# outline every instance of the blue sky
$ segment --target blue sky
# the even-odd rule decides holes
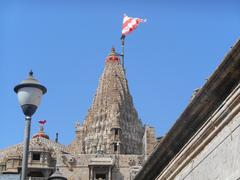
[[[158,136],[164,135],[170,128],[189,102],[192,92],[203,85],[205,81],[217,67],[231,47],[237,40],[240,34],[240,3],[236,1],[180,1],[126,1],[122,0],[110,1],[54,1],[38,0],[34,1],[0,1],[0,8],[0,113],[1,117],[0,144],[0,149],[23,141],[24,117],[18,104],[16,96],[12,88],[26,77],[29,70],[33,69],[36,78],[40,80],[48,89],[48,93],[44,96],[39,109],[33,117],[31,134],[38,132],[38,120],[47,119],[46,132],[54,140],[55,132],[59,132],[59,139],[61,143],[68,144],[73,140],[76,121],[83,122],[96,90],[99,78],[103,70],[105,58],[113,45],[119,52],[121,51],[120,38],[122,19],[123,14],[127,12],[128,16],[147,18],[147,23],[140,25],[138,29],[126,38],[125,63],[130,90],[138,113],[143,122],[156,128],[156,132]]]

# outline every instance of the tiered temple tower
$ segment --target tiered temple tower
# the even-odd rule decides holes
[[[121,60],[115,52],[115,48],[112,48],[110,53],[106,59],[104,71],[100,79],[98,88],[92,104],[89,110],[82,127],[77,126],[78,131],[76,137],[77,144],[82,145],[82,147],[79,147],[85,154],[93,154],[99,152],[110,154],[116,153],[121,154],[142,154],[142,141],[144,133],[144,129],[133,104],[132,96],[130,94],[127,81],[125,75],[124,68],[122,67]]]

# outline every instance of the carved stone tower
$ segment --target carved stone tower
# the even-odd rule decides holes
[[[83,124],[83,130],[82,137],[83,139],[82,144],[83,148],[83,152],[87,154],[91,154],[101,152],[108,154],[118,153],[119,154],[142,154],[142,140],[144,132],[144,129],[136,111],[134,107],[132,98],[129,91],[128,84],[126,79],[124,70],[122,66],[120,58],[117,55],[114,48],[112,48],[111,52],[106,59],[104,71],[100,79],[98,88],[91,107],[90,108]]]

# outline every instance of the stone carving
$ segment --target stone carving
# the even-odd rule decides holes
[[[73,171],[73,167],[76,161],[74,157],[75,156],[73,156],[69,154],[62,154],[61,158],[62,156],[62,162],[67,166],[70,171]]]
[[[129,163],[128,161],[129,166],[135,166],[136,164],[136,163],[135,159],[131,158],[129,158]]]
[[[139,171],[140,171],[142,167],[140,166],[132,166],[130,169],[130,180],[134,180],[134,178]]]
[[[144,157],[137,157],[138,163],[138,165],[143,165],[143,161],[144,163],[143,158]]]

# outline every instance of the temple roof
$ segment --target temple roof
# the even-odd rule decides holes
[[[38,149],[42,151],[43,150],[52,150],[56,152],[68,152],[68,151],[67,147],[63,145],[50,140],[45,138],[39,137],[38,138],[34,138],[30,140],[30,144],[29,148],[31,152],[31,150],[36,150]],[[15,155],[13,156],[17,156],[22,157],[23,151],[23,143],[21,143],[7,148],[3,150],[0,150],[0,163],[4,161],[9,157]]]

